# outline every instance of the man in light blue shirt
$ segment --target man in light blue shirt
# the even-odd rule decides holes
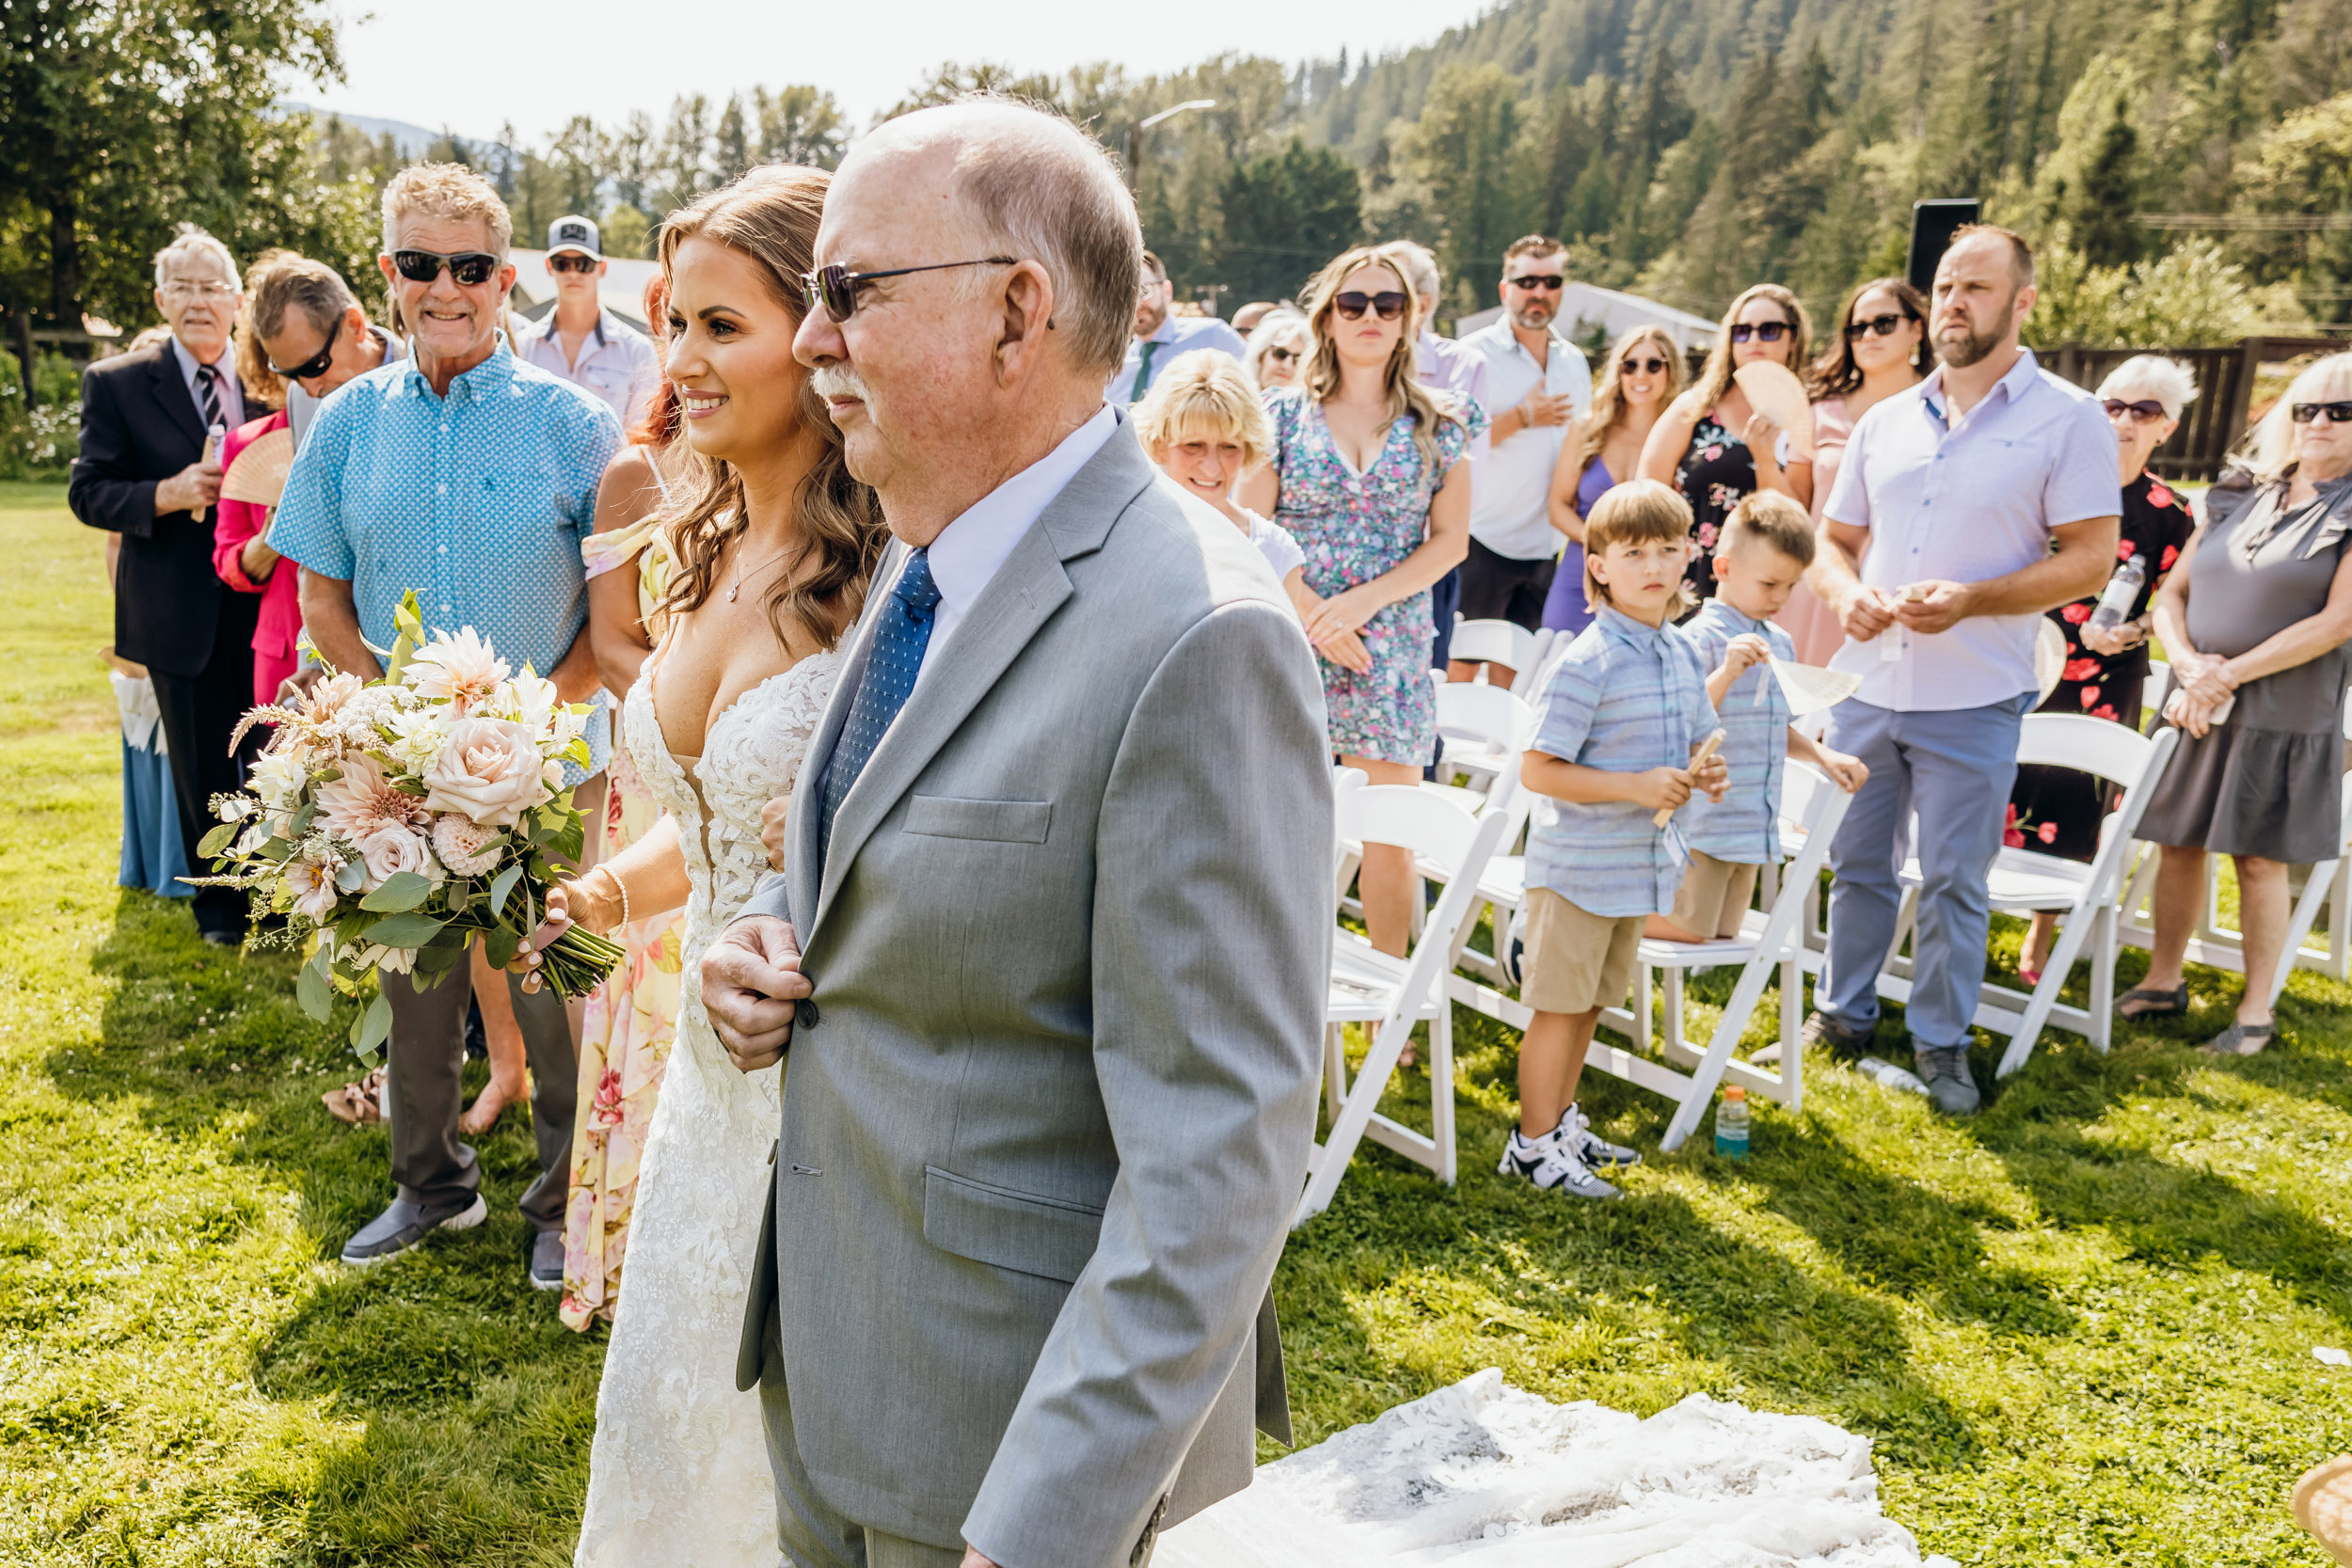
[[[1167,365],[1184,353],[1206,349],[1224,353],[1240,362],[1247,353],[1244,340],[1226,321],[1214,317],[1179,317],[1172,313],[1174,288],[1160,259],[1148,250],[1143,253],[1133,337],[1123,364],[1105,388],[1105,400],[1116,407],[1127,407],[1141,402]]]
[[[1857,424],[1826,509],[1811,583],[1849,635],[1832,667],[1862,676],[1858,693],[1833,710],[1826,740],[1870,769],[1831,849],[1830,945],[1806,1037],[1850,1056],[1867,1048],[1879,1017],[1878,979],[1893,934],[1907,848],[1915,847],[1922,872],[1907,1020],[1923,1079],[1940,1111],[1967,1115],[1980,1102],[1965,1055],[1985,967],[1990,876],[2013,781],[2021,720],[2037,699],[2034,641],[2045,610],[2098,592],[2115,564],[2121,506],[2115,436],[2095,398],[2039,367],[2018,332],[2036,297],[2030,249],[2007,230],[1977,225],[1962,230],[1937,267],[1931,330],[1943,364],[1917,386],[1871,407]],[[1917,845],[1904,844],[1915,812]]]
[[[589,812],[592,860],[610,736],[588,638],[581,542],[592,531],[596,487],[620,436],[612,412],[586,390],[516,359],[500,339],[501,309],[514,279],[508,212],[486,182],[459,166],[427,165],[401,170],[384,191],[385,270],[401,319],[411,327],[411,357],[360,375],[326,399],[293,465],[270,534],[273,546],[300,564],[303,620],[324,657],[340,670],[374,678],[382,670],[369,645],[393,642],[392,614],[405,591],[416,591],[428,632],[473,626],[511,666],[542,672],[565,701],[596,701],[587,734],[593,759],[574,800]],[[475,1150],[457,1140],[464,1024],[474,983],[490,983],[477,949],[474,965],[446,972],[422,990],[391,975],[382,990],[393,1011],[384,1103],[396,1199],[343,1246],[345,1264],[369,1265],[413,1247],[437,1227],[469,1227],[486,1216]],[[539,1173],[519,1205],[537,1233],[528,1271],[534,1288],[562,1289],[564,1225],[578,1067],[566,1009],[551,990],[507,986],[529,1058]]]

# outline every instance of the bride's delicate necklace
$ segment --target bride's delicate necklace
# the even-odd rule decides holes
[[[746,575],[739,555],[739,561],[734,584],[728,591],[726,597],[729,603],[736,602]],[[773,553],[761,564],[768,565],[781,560],[790,551],[788,546]]]

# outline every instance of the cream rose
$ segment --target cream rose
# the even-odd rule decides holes
[[[364,890],[373,891],[393,876],[405,871],[429,876],[437,868],[423,836],[411,829],[388,825],[366,836],[358,846],[366,868]]]
[[[532,733],[516,721],[492,719],[466,719],[450,725],[449,738],[423,776],[427,790],[425,804],[436,811],[455,811],[478,825],[502,827],[515,826],[521,813],[546,801],[551,795],[541,775],[541,761]]]

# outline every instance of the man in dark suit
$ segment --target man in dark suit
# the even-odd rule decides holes
[[[218,240],[184,224],[156,260],[156,304],[171,332],[162,343],[95,363],[84,375],[79,456],[73,465],[68,499],[80,521],[120,535],[121,552],[116,577],[116,652],[147,667],[153,681],[167,745],[183,838],[191,855],[213,822],[209,799],[242,786],[244,765],[262,737],[248,735],[238,756],[230,755],[229,738],[252,698],[252,641],[260,600],[221,583],[213,569],[214,511],[221,477],[210,432],[232,429],[262,408],[246,391],[234,369],[231,332],[242,301],[234,261]],[[192,900],[199,930],[209,942],[241,943],[247,925],[246,895],[237,890],[205,887]]]

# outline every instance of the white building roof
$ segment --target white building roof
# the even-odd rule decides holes
[[[644,293],[646,284],[659,270],[658,261],[608,255],[608,268],[600,283],[600,299],[606,309],[641,330],[645,330]],[[516,279],[512,295],[514,307],[518,314],[535,321],[551,306],[555,295],[554,279],[545,267],[546,250],[515,248],[510,253],[516,269]]]

